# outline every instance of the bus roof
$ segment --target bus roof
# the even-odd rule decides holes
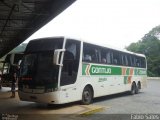
[[[71,37],[65,36],[55,36],[51,37],[47,37],[34,39],[32,40],[36,40],[49,39],[58,38],[71,39],[76,41],[80,41],[95,45],[99,46],[104,47],[115,50],[122,52],[123,52],[134,55],[144,57],[146,56],[143,54],[141,54],[129,51],[125,49],[121,49],[116,47],[110,46],[112,45],[108,45],[104,44],[106,45],[103,44],[103,45],[96,42],[95,41],[91,42],[90,42],[86,40],[82,40],[82,38]]]
[[[123,49],[117,48],[110,45],[103,45],[96,42],[95,41],[91,42],[87,41],[88,40],[83,40],[80,38],[64,37],[67,39],[74,39],[75,40],[84,42],[92,44],[99,46],[104,47],[115,50],[122,52],[123,52],[134,55],[144,57],[146,56],[143,54],[141,54],[129,51],[125,49]]]

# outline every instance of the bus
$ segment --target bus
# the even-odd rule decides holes
[[[93,98],[129,91],[132,95],[139,93],[140,89],[144,88],[146,86],[147,74],[147,64],[145,55],[135,53],[123,50],[119,50],[112,47],[108,47],[101,45],[91,43],[80,40],[64,37],[51,37],[49,38],[42,38],[30,41],[27,46],[21,63],[20,70],[20,76],[18,86],[18,92],[20,100],[24,101],[28,101],[44,103],[51,104],[62,104],[77,101],[81,101],[82,104],[89,104],[93,102]]]
[[[13,78],[13,77],[12,73],[14,69],[17,69],[14,67],[17,67],[23,56],[23,53],[21,52],[17,53],[11,53],[7,54],[4,61],[0,61],[0,62],[2,65],[1,73],[1,77],[0,88],[3,87],[11,87],[11,82]]]

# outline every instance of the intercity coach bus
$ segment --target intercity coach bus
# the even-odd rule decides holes
[[[108,47],[91,43],[64,37],[56,37],[52,38],[44,38],[33,40],[29,42],[26,48],[24,57],[22,60],[20,68],[20,75],[18,87],[18,91],[20,100],[38,102],[50,104],[62,104],[77,101],[81,101],[82,104],[89,104],[92,102],[93,98],[122,92],[129,91],[132,95],[139,93],[140,89],[146,86],[147,72],[146,62],[146,58],[144,55],[131,52],[124,50],[119,50],[112,47]]]

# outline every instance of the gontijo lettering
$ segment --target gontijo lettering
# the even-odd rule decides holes
[[[111,68],[107,68],[97,67],[92,67],[91,70],[92,73],[100,73],[105,74],[103,73],[107,74],[111,74]]]

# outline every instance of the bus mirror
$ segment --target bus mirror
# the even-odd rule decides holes
[[[13,65],[14,65],[14,62],[15,54],[11,54],[10,57],[10,64]]]
[[[64,52],[66,50],[64,49],[56,49],[54,52],[53,60],[53,64],[62,66],[62,64],[60,60],[59,61],[60,57],[60,53]]]
[[[18,61],[18,65],[19,67],[22,61],[23,60],[21,60]]]

